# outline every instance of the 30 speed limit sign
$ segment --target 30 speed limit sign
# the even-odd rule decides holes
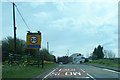
[[[27,48],[40,48],[41,46],[41,34],[37,33],[30,33],[28,34],[27,34],[26,38],[26,42]]]
[[[37,37],[35,36],[31,36],[30,38],[30,42],[33,44],[37,43]]]

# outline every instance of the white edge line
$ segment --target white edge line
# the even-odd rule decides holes
[[[84,72],[86,72],[82,69],[80,69]]]
[[[55,69],[46,75],[42,80],[43,80],[48,77],[51,73],[55,71],[57,68]]]
[[[102,69],[104,70],[117,73],[120,73],[120,72],[115,71],[107,69]]]
[[[97,80],[93,78],[95,77],[93,77],[89,74],[87,73],[88,76],[94,80]]]

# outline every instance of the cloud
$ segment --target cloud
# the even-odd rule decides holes
[[[69,9],[66,4],[68,4],[62,0],[58,0],[58,1],[53,3],[57,8],[60,12],[61,10],[61,12],[66,10]]]
[[[112,44],[112,46],[118,43],[116,41],[116,43],[112,40],[113,41],[106,42],[103,44],[101,45],[106,46],[111,46]]]
[[[36,13],[32,15],[37,18],[44,19],[48,17],[48,14],[45,12],[38,12],[40,13]]]
[[[40,2],[61,2],[59,1],[68,2],[83,2],[96,3],[106,3],[104,2],[111,3],[115,3],[116,1],[116,3],[120,0],[10,0],[9,1],[10,1],[13,2],[37,2],[35,3]],[[3,1],[1,2],[8,2],[8,1],[8,0],[1,0]]]
[[[117,50],[115,49],[117,48],[116,41],[112,41],[116,38],[117,35],[113,32],[117,30],[117,5],[115,4],[109,3],[98,3],[93,5],[93,3],[67,3],[63,2],[61,3],[57,2],[59,3],[53,3],[54,7],[58,8],[57,9],[57,11],[55,8],[51,8],[52,11],[46,12],[39,12],[34,15],[38,19],[42,19],[44,23],[44,19],[48,20],[48,22],[46,22],[47,25],[46,36],[44,39],[50,41],[51,45],[51,49],[56,51],[57,52],[62,55],[65,53],[65,49],[72,49],[71,52],[71,53],[78,52],[84,52],[82,53],[92,52],[93,49],[100,44],[106,45],[105,49],[106,48]],[[55,45],[56,45],[56,47],[52,46]],[[102,4],[102,6],[100,5]],[[114,52],[116,52],[115,50]],[[49,17],[50,16],[52,17]]]
[[[26,15],[25,20],[27,20],[28,25],[33,26],[31,30],[38,30],[42,31],[42,47],[46,47],[46,42],[48,41],[50,44],[50,50],[55,51],[56,53],[56,55],[64,55],[69,48],[71,53],[71,54],[75,52],[80,52],[85,54],[87,53],[91,53],[95,47],[99,45],[99,44],[107,46],[104,48],[114,50],[115,53],[117,49],[117,34],[114,32],[117,32],[118,27],[117,23],[118,15],[117,7],[117,3],[112,3],[102,2],[104,3],[85,2],[67,2],[65,1],[58,2],[60,1],[57,2],[29,3],[28,2],[29,6],[23,3],[21,3],[25,5],[21,6],[21,10],[25,8],[26,12],[22,13]],[[18,31],[21,38],[25,37],[22,35],[25,31],[23,32],[22,28]],[[4,15],[8,15],[6,12]],[[22,21],[19,21],[19,25],[21,22]],[[6,10],[6,8],[2,8],[5,10]],[[5,23],[7,21],[7,17],[6,19]],[[4,29],[5,32],[5,27],[3,27]],[[95,0],[91,0],[93,1]]]
[[[33,2],[35,3],[28,3],[31,7],[36,8],[40,5],[41,5],[41,3],[37,3]],[[44,4],[43,2],[42,4]]]
[[[69,28],[75,27],[74,24],[74,19],[72,18],[65,18],[64,16],[64,18],[53,21],[51,23],[49,27],[58,29],[59,30],[67,30],[65,29],[69,30]]]

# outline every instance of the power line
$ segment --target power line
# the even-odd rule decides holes
[[[19,10],[17,6],[13,1],[12,3],[10,0],[6,0],[9,2],[13,4],[14,3],[15,6],[17,10],[23,21],[26,26],[29,30],[30,31],[31,31],[25,20]]]
[[[19,10],[16,4],[15,5],[15,6],[18,12],[26,26],[29,30],[30,31],[31,31],[25,20]]]

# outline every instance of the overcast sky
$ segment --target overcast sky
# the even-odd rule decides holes
[[[99,44],[103,46],[105,50],[112,50],[116,55],[117,57],[118,51],[118,2],[107,2],[109,1],[103,2],[95,2],[92,0],[94,2],[65,2],[61,1],[51,2],[38,2],[16,2],[16,4],[32,32],[33,31],[41,31],[42,35],[42,48],[46,48],[46,44],[48,40],[50,47],[50,51],[52,51],[54,55],[59,56],[63,56],[67,54],[69,48],[69,55],[70,55],[77,52],[82,54],[87,57],[89,54],[93,52],[94,48],[98,46]],[[12,36],[13,38],[13,32],[12,13],[12,4],[8,2],[4,3],[2,3],[2,37],[3,39],[7,37],[8,36]],[[16,10],[16,21],[17,33],[17,37],[21,39],[26,40],[26,36],[28,29],[23,22],[20,16]]]

